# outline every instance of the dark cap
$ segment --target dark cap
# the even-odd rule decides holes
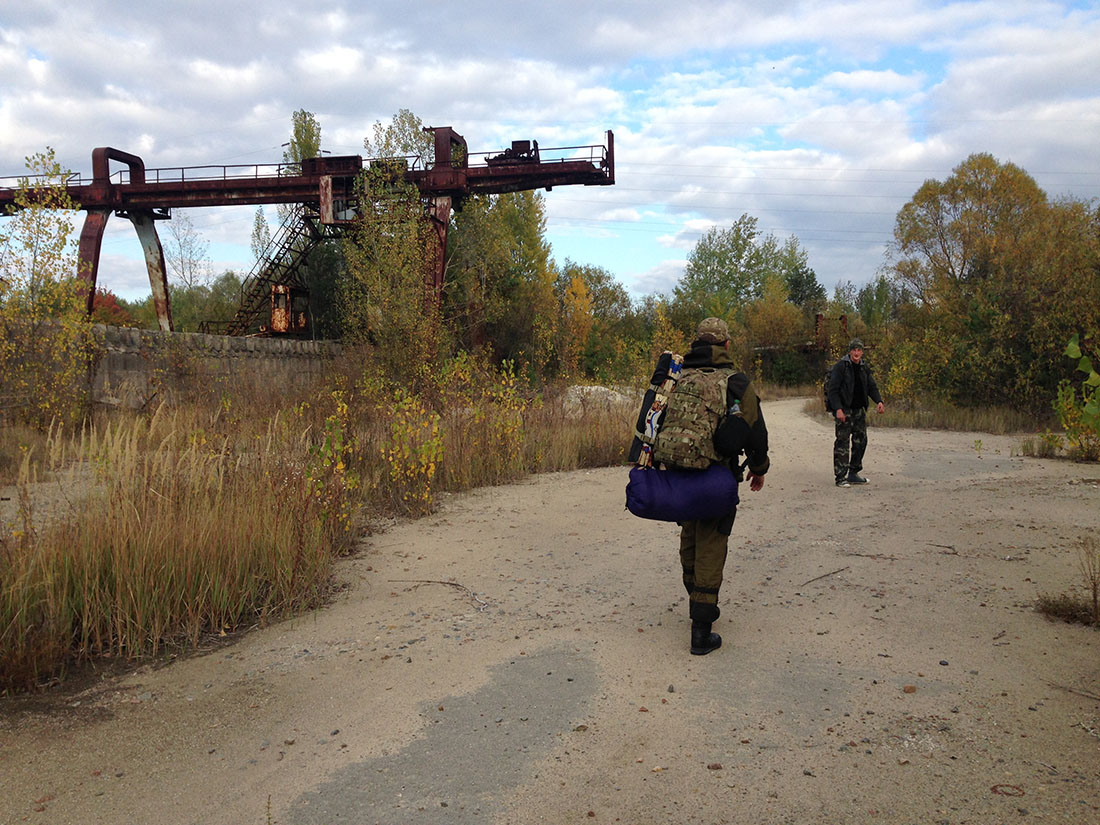
[[[696,339],[716,344],[722,344],[729,340],[729,331],[726,322],[716,317],[709,317],[700,322],[696,334]]]
[[[856,349],[864,349],[864,345],[860,338],[853,338],[850,342],[849,347],[849,351]]]

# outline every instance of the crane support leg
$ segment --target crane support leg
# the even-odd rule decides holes
[[[96,289],[98,266],[103,235],[107,221],[111,214],[109,209],[88,209],[80,236],[78,258],[78,277],[87,283],[86,307],[88,314],[92,313]]]
[[[431,232],[427,259],[428,273],[428,298],[430,307],[436,308],[440,305],[444,280],[446,244],[453,198],[449,196],[437,196],[430,199],[428,215],[431,227]]]
[[[159,328],[163,331],[173,331],[173,325],[168,290],[165,260],[162,247],[155,229],[155,219],[153,211],[148,209],[132,209],[126,214],[136,231],[144,253],[154,306],[157,314]]]

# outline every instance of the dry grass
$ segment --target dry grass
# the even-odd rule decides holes
[[[27,453],[42,455],[45,450],[47,435],[33,428],[16,424],[0,426],[0,486],[14,485],[19,476],[19,470],[24,458]]]
[[[869,414],[867,419],[870,426],[1007,434],[1034,432],[1049,422],[1035,420],[1034,416],[1010,408],[970,408],[958,407],[942,402],[919,402],[894,401],[889,399],[885,415]],[[827,420],[832,420],[832,415],[825,411],[822,400],[819,394],[807,400],[803,409],[807,414]]]
[[[308,428],[304,431],[277,416],[266,422],[266,431],[244,440],[212,435],[182,414],[161,409],[154,415],[87,427],[76,439],[54,432],[48,439],[48,456],[38,463],[25,453],[18,483],[19,515],[0,535],[0,690],[29,688],[63,672],[67,664],[101,656],[139,658],[197,643],[204,634],[219,634],[314,605],[325,595],[332,557],[349,546],[352,532],[348,516],[355,488],[348,475],[325,465]],[[51,473],[66,505],[38,514],[32,492],[40,472]]]
[[[1079,624],[1087,626],[1096,624],[1092,617],[1091,605],[1086,599],[1074,594],[1063,593],[1056,595],[1043,594],[1037,598],[1036,609],[1049,618],[1072,624]]]
[[[436,493],[507,482],[532,473],[620,463],[629,447],[634,403],[571,403],[560,393],[540,394],[518,385],[514,377],[482,364],[463,363],[411,391],[367,373],[336,372],[305,401],[290,399],[277,410],[263,393],[211,391],[151,415],[122,412],[87,425],[81,433],[35,436],[33,449],[18,450],[18,516],[0,527],[0,692],[29,689],[62,675],[70,665],[98,657],[140,659],[194,646],[202,640],[318,605],[330,587],[333,560],[355,544],[357,515],[430,513]],[[47,511],[35,491],[48,474],[51,489],[61,493]]]
[[[1075,593],[1065,593],[1057,595],[1041,595],[1037,601],[1037,610],[1049,617],[1067,622],[1100,627],[1100,542],[1093,535],[1085,535],[1078,540],[1076,546],[1078,564],[1084,595],[1080,596]]]
[[[800,385],[788,385],[774,384],[767,382],[761,382],[756,386],[759,397],[764,401],[806,397],[821,399],[821,386],[806,384]]]

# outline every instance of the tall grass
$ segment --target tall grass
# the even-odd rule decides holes
[[[105,656],[137,659],[197,645],[205,638],[316,606],[329,590],[333,560],[354,545],[357,520],[376,514],[420,515],[432,511],[437,493],[511,481],[530,473],[620,463],[628,447],[636,405],[632,400],[574,402],[560,390],[526,387],[510,372],[461,356],[405,385],[364,367],[354,356],[305,399],[287,399],[275,410],[270,398],[224,391],[197,396],[181,406],[147,415],[123,414],[100,420],[71,436],[55,431],[19,454],[18,515],[11,524],[0,524],[0,691],[31,688],[64,673],[70,664]],[[62,496],[41,496],[45,478]]]
[[[67,663],[99,656],[145,657],[172,648],[197,644],[204,634],[217,634],[317,604],[325,592],[332,556],[348,545],[350,532],[345,510],[354,487],[344,473],[324,465],[301,432],[294,433],[276,417],[248,451],[230,449],[227,437],[212,441],[162,408],[155,416],[86,428],[79,437],[67,442],[59,432],[51,435],[52,460],[45,465],[72,503],[53,512],[35,513],[33,492],[39,471],[27,453],[19,478],[20,517],[10,530],[0,532],[0,689],[27,688],[63,671]]]
[[[24,456],[29,451],[42,454],[45,448],[47,436],[34,428],[21,424],[9,423],[0,425],[0,486],[12,485],[17,481]]]

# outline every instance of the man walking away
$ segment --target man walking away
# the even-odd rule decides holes
[[[867,445],[867,407],[870,400],[875,402],[877,413],[882,414],[885,410],[881,396],[868,364],[863,359],[863,342],[857,338],[849,343],[849,352],[830,369],[826,392],[827,407],[835,416],[834,468],[835,484],[839,487],[868,483],[868,479],[861,475],[863,459]]]
[[[753,492],[761,490],[769,467],[767,430],[757,395],[746,373],[736,371],[729,353],[729,333],[726,323],[716,317],[701,321],[690,350],[683,358],[683,369],[676,388],[670,395],[665,419],[655,447],[654,459],[670,465],[704,467],[718,463],[725,465],[741,480],[740,453],[746,454],[750,487]],[[721,646],[721,636],[711,631],[713,622],[719,617],[718,596],[737,507],[718,519],[681,522],[680,552],[684,585],[689,596],[689,616],[692,621],[690,654],[705,655]],[[716,399],[721,412],[702,425],[703,415],[677,412],[689,408],[689,395],[712,383],[725,390]],[[701,457],[698,462],[684,463],[678,451],[689,442],[695,442],[695,457]]]

